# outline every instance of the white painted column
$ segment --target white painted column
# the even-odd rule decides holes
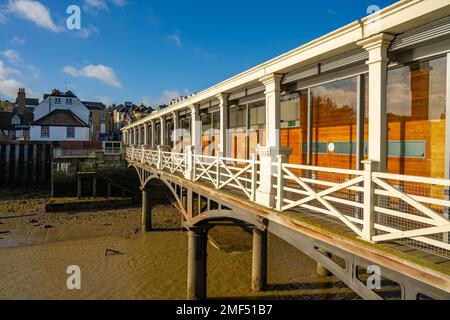
[[[282,75],[278,74],[271,74],[264,77],[259,80],[261,82],[265,85],[266,107],[266,138],[265,145],[268,147],[273,147],[278,148],[280,145],[280,125],[281,117],[280,112],[281,100],[280,102],[281,83]]]
[[[193,150],[197,154],[201,154],[202,152],[201,137],[201,123],[199,111],[199,105],[192,105],[191,107],[190,105],[191,113],[191,142]]]
[[[173,146],[170,146],[175,150],[173,151],[178,152],[180,151],[179,144],[179,136],[178,132],[179,126],[179,121],[178,112],[172,112],[173,120]]]
[[[155,122],[154,120],[150,120],[151,128],[151,135],[150,144],[151,148],[154,148],[155,146],[155,139],[156,133],[155,126]]]
[[[165,146],[166,145],[165,136],[165,119],[164,117],[160,117],[160,144],[161,146]]]
[[[142,128],[139,124],[138,129],[138,145],[141,146],[142,144]]]
[[[230,155],[230,147],[228,131],[229,126],[228,121],[228,99],[229,95],[223,93],[216,96],[219,101],[220,115],[220,129],[219,140],[220,138],[219,147],[219,154],[226,156],[226,157]]]
[[[147,146],[148,146],[149,142],[148,144],[149,140],[148,142],[148,123],[144,123],[143,127],[144,131],[144,145]]]
[[[369,150],[368,152],[369,160],[378,162],[380,171],[385,172],[387,169],[387,114],[386,109],[387,101],[386,97],[387,87],[387,67],[389,62],[388,57],[388,48],[394,36],[387,34],[379,34],[358,42],[358,45],[362,46],[369,54],[369,59],[367,63],[369,67],[369,110],[368,118],[370,119],[369,132]]]
[[[275,199],[276,191],[273,187],[274,181],[273,175],[277,172],[277,167],[271,164],[277,163],[279,155],[287,156],[290,152],[290,148],[280,148],[280,108],[281,104],[280,99],[282,75],[276,74],[270,74],[258,80],[265,85],[266,105],[266,135],[265,146],[258,146],[257,151],[260,162],[260,185],[256,192],[256,202],[267,207],[275,208],[276,204]]]

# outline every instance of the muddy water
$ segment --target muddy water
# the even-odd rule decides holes
[[[10,231],[0,237],[0,299],[186,299],[187,261],[187,234],[180,231],[161,231],[144,234],[136,231],[140,220],[139,207],[125,210],[48,215],[41,212],[35,215],[22,215],[0,214],[0,232]],[[208,297],[213,298],[253,298],[316,299],[353,299],[358,297],[335,278],[321,278],[315,274],[316,263],[285,242],[273,236],[269,236],[269,291],[262,293],[251,292],[251,237],[240,229],[225,227],[211,232],[213,238],[208,247]],[[155,206],[154,210],[156,227],[168,230],[180,224],[179,217],[171,204]],[[66,288],[66,270],[71,264],[81,267],[81,290],[71,291]],[[234,250],[232,245],[227,245],[225,234],[239,238],[240,246]],[[218,250],[222,245],[227,250]]]

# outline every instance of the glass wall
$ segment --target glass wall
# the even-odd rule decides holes
[[[301,92],[283,96],[281,98],[281,116],[280,143],[281,147],[287,147],[291,148],[291,154],[289,155],[288,162],[295,164],[307,164],[307,153],[303,151],[303,146],[308,142],[308,127],[307,123],[308,115],[308,90],[302,90]]]
[[[165,128],[166,129],[165,136],[165,141],[167,146],[174,147],[173,135],[174,127],[173,119],[171,117],[170,119],[166,119]]]
[[[388,119],[388,171],[393,173],[441,178],[445,178],[445,160],[446,100],[446,76],[447,64],[446,57],[424,61],[414,62],[388,71],[387,107]]]
[[[234,105],[229,108],[229,127],[230,149],[231,154],[230,157],[235,158],[246,159],[248,154],[246,133],[247,127],[247,109],[246,105]]]
[[[202,145],[203,155],[210,156],[216,156],[219,150],[220,136],[220,111],[211,112],[206,110],[201,114],[202,130]]]
[[[266,119],[265,104],[265,100],[261,100],[247,105],[248,109],[249,120],[248,135],[248,153],[247,157],[255,152],[256,155],[256,149],[258,145],[265,146],[265,137],[266,131],[265,127]]]
[[[356,165],[356,143],[357,105],[358,93],[357,86],[358,84],[357,77],[353,77],[346,79],[340,80],[311,88],[312,104],[312,166],[318,166],[339,168],[354,169]]]
[[[181,153],[185,153],[187,148],[190,147],[191,143],[190,128],[190,121],[191,119],[189,114],[184,115],[180,116],[179,121],[179,128],[180,130],[178,134],[179,142],[179,149]]]
[[[265,100],[260,100],[252,103],[237,105],[232,105],[229,109],[229,134],[231,146],[231,157],[235,158],[248,159],[252,153],[256,153],[256,148],[258,144],[262,146],[265,144]]]

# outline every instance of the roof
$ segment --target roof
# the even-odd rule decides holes
[[[89,127],[85,122],[75,115],[72,111],[68,110],[56,109],[42,118],[35,121],[31,123],[31,125],[44,126],[63,126],[84,127]]]
[[[74,93],[69,90],[70,91],[65,92],[65,93],[60,91],[56,89],[54,89],[51,94],[46,94],[44,95],[44,99],[48,97],[48,96],[57,97],[64,97],[73,98],[77,98]]]
[[[83,101],[82,103],[90,110],[104,110],[106,109],[106,105],[101,102],[97,102]]]
[[[0,130],[13,130],[17,128],[15,127],[22,126],[27,126],[33,121],[33,117],[34,117],[33,113],[26,113],[21,115],[16,113],[17,112],[10,112],[0,111]],[[21,120],[21,124],[19,125],[13,125],[12,126],[11,121],[14,116],[18,116]]]
[[[29,106],[35,106],[39,105],[39,99],[35,98],[26,98],[26,105]],[[18,105],[18,98],[16,98],[15,104]]]

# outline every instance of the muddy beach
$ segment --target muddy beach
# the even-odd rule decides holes
[[[22,190],[18,191],[0,190],[0,299],[186,299],[187,235],[181,228],[180,214],[165,195],[155,193],[152,211],[154,228],[159,231],[143,234],[140,230],[141,212],[138,206],[125,209],[60,213],[45,213],[44,208],[47,195],[39,191]],[[356,295],[336,278],[321,278],[315,274],[316,265],[313,261],[283,241],[273,236],[269,236],[269,291],[262,293],[251,292],[251,235],[238,227],[224,226],[211,230],[208,251],[208,297],[213,298],[240,298],[247,299],[264,298],[287,299],[357,299]],[[78,265],[81,269],[82,290],[67,290],[66,283],[67,277],[66,270],[69,265]]]

